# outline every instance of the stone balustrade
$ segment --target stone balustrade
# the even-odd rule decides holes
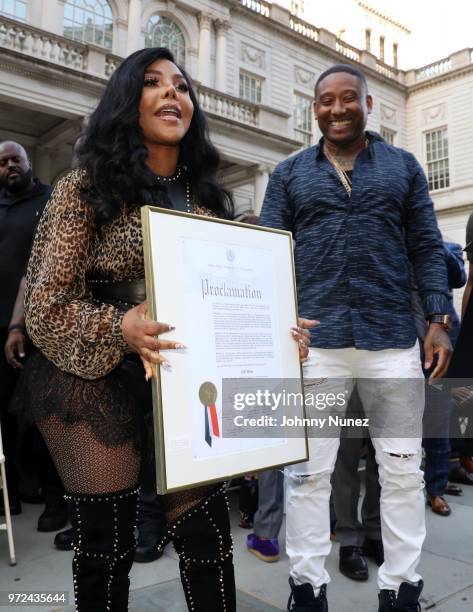
[[[211,115],[216,115],[220,117],[250,126],[258,126],[258,106],[256,105],[203,86],[198,86],[198,99],[203,111]]]
[[[341,54],[349,59],[360,62],[360,50],[348,44],[340,39],[337,39],[336,44],[336,50]]]
[[[415,70],[415,80],[418,81],[436,76],[437,76],[452,69],[452,64],[451,59],[452,58],[448,57],[422,67]]]
[[[377,72],[389,78],[396,79],[398,79],[399,71],[398,69],[385,63],[380,61],[376,61],[376,68],[375,68]]]
[[[78,42],[47,32],[0,15],[0,47],[18,52],[26,56],[35,58],[77,70],[86,70],[87,60],[87,46]]]
[[[271,7],[270,3],[263,0],[240,0],[240,3],[245,7],[255,12],[264,16],[265,17],[269,17],[270,13]]]
[[[284,21],[282,13],[287,13],[287,25],[296,33],[315,42],[322,44],[329,47],[350,60],[358,62],[375,70],[381,75],[395,80],[400,82],[404,82],[404,72],[395,67],[390,66],[379,60],[373,55],[364,50],[359,49],[338,38],[335,34],[324,29],[311,24],[290,13],[290,12],[275,5],[271,5],[267,2],[263,0],[233,0],[247,9],[274,20],[283,23]],[[277,7],[280,14],[276,18],[274,8]]]
[[[291,29],[300,34],[314,41],[318,41],[319,37],[319,29],[312,25],[295,16],[291,16],[290,23]]]
[[[443,76],[452,71],[471,66],[473,63],[473,50],[470,48],[465,48],[451,54],[450,56],[416,69],[408,70],[405,74],[405,83],[409,86],[413,86],[417,85],[422,86],[424,82],[430,79]]]
[[[110,77],[122,59],[97,46],[81,43],[67,38],[0,15],[0,49],[10,50],[23,55],[105,79]],[[275,12],[275,5],[271,5],[267,0],[233,0],[233,3],[264,17],[285,24],[295,33],[311,41],[331,48],[343,56],[375,70],[382,76],[401,82],[409,86],[473,63],[473,52],[471,48],[464,49],[438,61],[414,70],[403,71],[384,63],[368,52],[357,49],[324,29],[314,26],[278,7],[279,13]],[[208,110],[249,125],[257,125],[258,108],[236,98],[223,97],[209,91],[203,95],[205,104],[209,106]]]

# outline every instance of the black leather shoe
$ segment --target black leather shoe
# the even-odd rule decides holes
[[[151,543],[146,543],[138,544],[135,550],[134,561],[140,563],[146,563],[154,561],[158,559],[162,556],[163,552],[162,550],[157,550],[159,539]]]
[[[59,550],[63,550],[67,551],[73,549],[73,544],[74,536],[75,532],[73,527],[57,533],[54,539],[54,546]]]
[[[366,581],[368,578],[368,566],[366,560],[363,555],[362,548],[355,546],[342,546],[339,551],[340,556],[339,563],[339,569],[342,574],[348,578],[358,581]]]
[[[137,528],[138,530],[138,539],[134,557],[134,561],[141,563],[147,563],[159,559],[164,552],[156,550],[166,529],[165,514],[162,505],[162,498],[156,494],[142,491],[139,496]]]
[[[22,511],[22,507],[19,498],[10,496],[9,501],[10,515],[19,515]],[[1,499],[0,508],[0,516],[5,516],[5,510],[3,501],[3,497],[4,496],[0,495],[0,501]]]
[[[419,598],[423,587],[423,582],[421,579],[418,584],[414,585],[406,582],[401,583],[397,596],[395,590],[381,590],[379,594],[379,607],[378,612],[421,612],[421,607],[419,602]]]
[[[365,538],[362,549],[363,551],[363,555],[374,560],[378,567],[384,563],[384,549],[383,545],[382,540],[378,540],[367,538]]]
[[[38,519],[37,530],[41,532],[48,532],[57,531],[64,528],[67,524],[68,520],[68,513],[67,506],[62,498],[51,502],[47,503],[45,509]]]
[[[326,597],[326,585],[321,585],[319,595],[315,597],[313,588],[311,584],[307,583],[300,585],[295,585],[292,577],[288,579],[291,589],[291,594],[288,602],[287,609],[290,612],[328,612],[328,605]]]
[[[473,474],[466,471],[464,467],[460,466],[450,471],[448,478],[450,482],[466,485],[473,485]]]

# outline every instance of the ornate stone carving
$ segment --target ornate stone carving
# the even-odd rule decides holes
[[[295,66],[294,71],[294,79],[295,83],[308,88],[313,89],[315,85],[315,79],[316,81],[315,73],[307,70],[301,67]]]
[[[218,32],[223,31],[221,32],[226,33],[231,27],[230,21],[223,19],[217,18],[214,23],[217,31]]]
[[[241,43],[241,60],[248,64],[255,66],[261,69],[265,69],[265,52],[262,50],[251,46],[245,43]]]
[[[392,124],[397,124],[397,112],[395,108],[390,107],[385,104],[381,103],[380,108],[380,117],[382,122],[386,122]]]
[[[423,124],[425,125],[433,122],[437,122],[445,119],[446,115],[446,107],[445,103],[440,103],[422,110],[422,114]]]
[[[198,15],[199,24],[201,29],[210,29],[212,20],[211,14],[202,12]]]

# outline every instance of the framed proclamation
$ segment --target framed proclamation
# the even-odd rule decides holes
[[[153,382],[153,398],[157,491],[162,494],[236,476],[304,461],[308,458],[302,379],[298,348],[290,329],[297,325],[297,308],[292,239],[288,232],[151,207],[142,207],[148,317],[175,327],[161,338],[181,342],[185,348],[163,352],[170,361],[170,367],[158,367]]]

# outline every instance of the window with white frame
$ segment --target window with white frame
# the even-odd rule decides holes
[[[312,143],[312,98],[296,93],[294,95],[294,113],[293,117],[294,123],[294,135],[295,139],[303,142],[306,147],[310,146]]]
[[[396,133],[394,130],[381,126],[380,131],[380,133],[383,139],[390,144],[393,145],[395,144],[395,139]]]
[[[110,49],[112,48],[113,21],[112,9],[106,0],[66,0],[64,6],[64,36],[85,43],[90,43]]]
[[[177,63],[181,65],[185,65],[185,41],[183,33],[177,24],[169,18],[165,16],[153,15],[148,21],[146,32],[145,43],[145,47],[167,47],[172,53]]]
[[[261,103],[262,99],[262,89],[263,79],[259,77],[249,74],[245,72],[241,71],[240,73],[239,92],[240,97],[251,102],[256,103]]]
[[[443,127],[425,133],[425,147],[427,170],[427,177],[430,190],[436,190],[450,187],[448,147],[448,137],[447,128]]]
[[[28,0],[0,0],[0,13],[8,17],[21,21],[26,21],[27,12],[27,8]]]

